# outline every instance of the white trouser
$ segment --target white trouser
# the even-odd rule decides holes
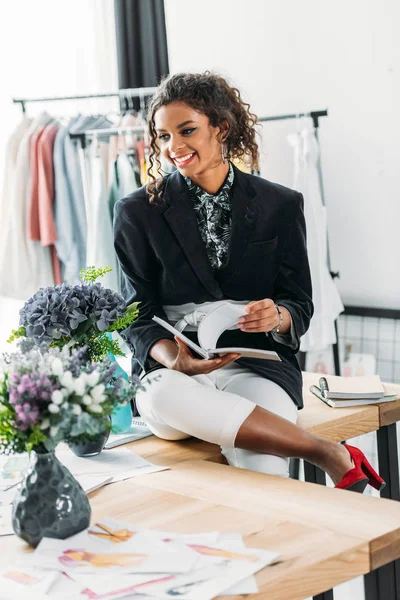
[[[180,372],[166,369],[160,369],[152,372],[141,380],[146,384],[146,391],[138,391],[136,399],[138,410],[152,432],[158,437],[169,440],[181,440],[192,436],[221,446],[221,450],[230,465],[251,470],[285,477],[289,476],[289,459],[266,454],[262,454],[234,447],[236,435],[240,427],[257,405],[294,423],[297,419],[297,408],[290,396],[278,385],[234,363],[206,375],[189,376]]]

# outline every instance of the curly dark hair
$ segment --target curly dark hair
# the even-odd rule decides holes
[[[256,133],[257,116],[250,112],[250,105],[243,101],[239,90],[231,85],[220,75],[207,71],[203,73],[183,73],[167,76],[160,84],[149,106],[147,118],[150,142],[149,163],[148,171],[150,180],[146,188],[150,196],[150,202],[155,203],[161,200],[163,184],[163,177],[157,179],[153,172],[156,164],[157,176],[160,172],[161,166],[159,157],[160,153],[156,143],[157,135],[155,128],[155,114],[158,109],[173,102],[183,102],[192,108],[208,117],[211,125],[216,128],[225,120],[229,126],[229,132],[227,137],[224,141],[227,145],[228,157],[234,159],[246,158],[251,169],[258,170],[259,156],[258,146],[255,140]]]

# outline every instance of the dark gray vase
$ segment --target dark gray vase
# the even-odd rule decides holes
[[[63,464],[58,460],[53,452],[43,454],[32,451],[30,455],[30,461],[23,480],[19,485],[12,507],[12,523],[15,534],[35,548],[43,537],[64,539],[79,532],[88,527],[90,523],[91,509],[87,496],[77,481]]]
[[[74,454],[79,457],[91,457],[99,454],[103,449],[109,437],[110,433],[109,427],[108,429],[99,434],[96,438],[92,440],[80,441],[73,441],[71,439],[68,443],[69,447]],[[111,424],[111,417],[105,416],[104,418]]]
[[[71,442],[73,441],[68,442],[68,446],[75,455],[79,457],[91,457],[99,454],[103,449],[108,439],[109,435],[109,431],[107,431],[94,440],[89,441]]]

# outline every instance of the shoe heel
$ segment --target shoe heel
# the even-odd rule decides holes
[[[361,467],[363,471],[367,476],[369,480],[369,484],[377,490],[380,491],[386,486],[386,484],[383,479],[379,476],[364,456],[362,462]]]

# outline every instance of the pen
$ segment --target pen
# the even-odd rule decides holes
[[[326,399],[328,396],[329,389],[327,381],[325,377],[321,377],[319,380],[319,384],[321,393]]]

